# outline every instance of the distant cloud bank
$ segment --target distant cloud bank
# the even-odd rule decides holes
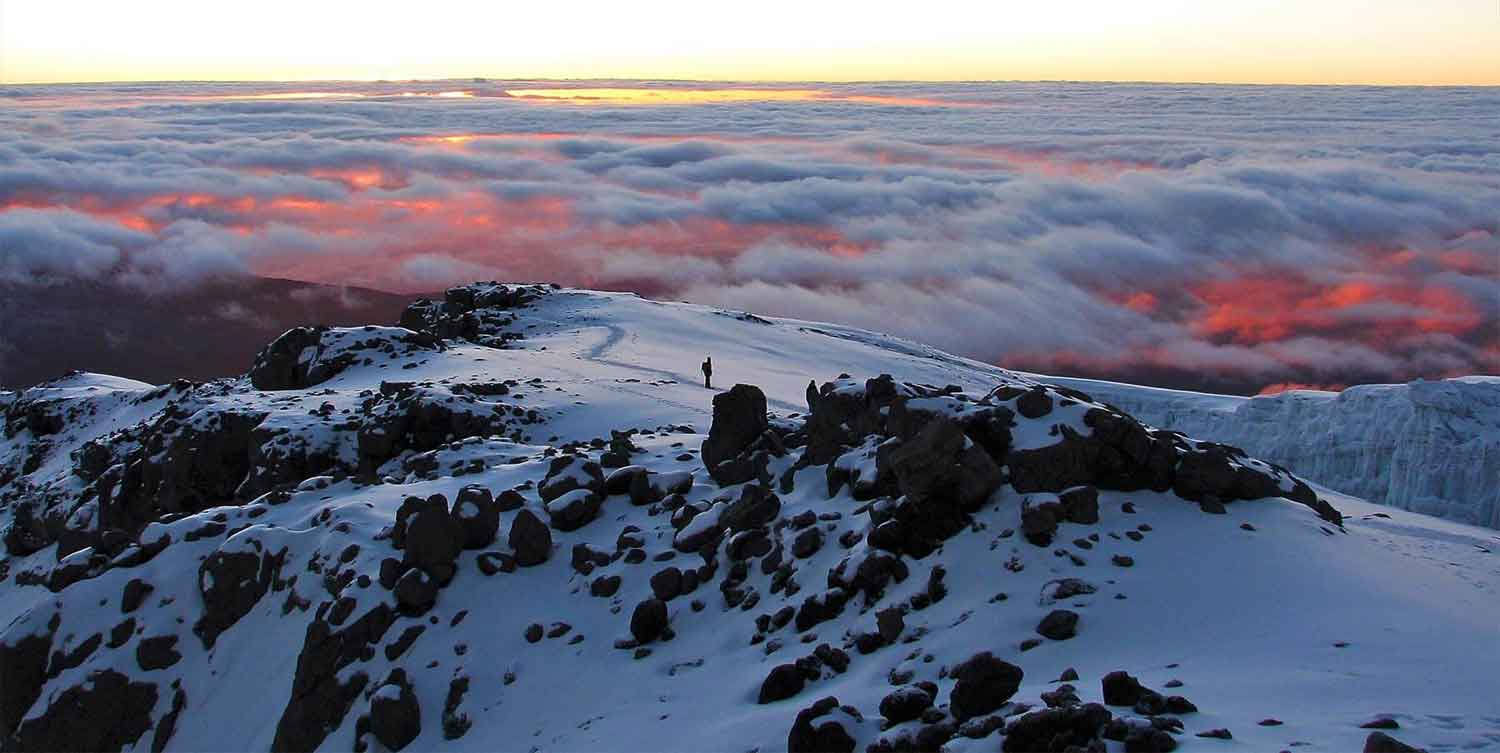
[[[115,279],[147,291],[248,274],[419,292],[477,278],[542,279],[881,329],[1015,368],[1252,392],[1274,385],[1337,385],[1500,370],[1500,90],[1058,84],[797,86],[757,95],[754,86],[664,84],[642,96],[623,82],[591,82],[586,96],[559,95],[557,82],[445,82],[428,84],[240,85],[218,84],[0,87],[0,281],[38,284],[71,279]]]

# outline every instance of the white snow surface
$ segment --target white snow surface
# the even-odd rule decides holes
[[[1500,376],[1475,376],[1402,384],[1354,386],[1340,392],[1298,390],[1250,398],[1196,393],[1081,379],[1035,376],[1039,380],[1071,386],[1127,411],[1145,423],[1239,446],[1252,454],[1283,465],[1309,480],[1378,503],[1491,528],[1500,528]]]
[[[830,514],[823,549],[798,564],[802,593],[790,598],[768,592],[769,577],[753,566],[747,582],[762,598],[751,612],[726,607],[714,581],[668,603],[674,637],[640,659],[612,644],[628,636],[631,609],[651,593],[648,577],[662,567],[698,565],[696,554],[632,565],[619,558],[585,578],[569,566],[569,551],[580,542],[613,553],[622,528],[637,526],[650,555],[672,550],[669,517],[609,496],[599,519],[574,532],[553,531],[553,554],[545,564],[484,577],[469,550],[427,617],[397,619],[370,660],[344,669],[368,673],[371,683],[319,749],[350,750],[357,721],[391,667],[403,666],[421,703],[422,732],[406,750],[545,751],[784,751],[795,712],[828,694],[862,711],[864,722],[845,721],[859,746],[921,726],[913,721],[882,732],[878,707],[894,670],[938,683],[940,706],[954,685],[943,670],[986,649],[1026,671],[1016,701],[1036,705],[1064,668],[1077,668],[1083,701],[1099,701],[1102,675],[1124,669],[1159,691],[1187,695],[1201,710],[1185,716],[1179,750],[1359,750],[1368,732],[1358,725],[1385,714],[1401,723],[1393,736],[1435,750],[1500,750],[1500,538],[1494,531],[1327,493],[1348,518],[1342,531],[1287,499],[1235,502],[1226,515],[1206,515],[1171,494],[1103,492],[1098,526],[1064,524],[1053,547],[1038,548],[1004,532],[1018,527],[1021,496],[1002,486],[966,531],[911,567],[911,578],[890,587],[881,607],[922,592],[934,567],[946,568],[947,597],[906,617],[905,641],[853,659],[847,673],[825,675],[788,701],[757,705],[756,693],[770,668],[875,627],[875,614],[854,603],[801,639],[790,624],[752,646],[753,617],[823,591],[823,574],[867,546],[841,547],[838,535],[867,525],[848,489],[827,499],[823,466],[797,472],[795,491],[781,495],[783,518],[808,510]],[[364,487],[345,477],[297,487],[289,501],[217,508],[147,528],[143,540],[170,534],[174,544],[142,566],[114,569],[55,593],[17,583],[17,573],[53,567],[54,548],[13,560],[0,588],[0,622],[18,635],[63,615],[53,650],[65,650],[118,623],[122,584],[139,577],[156,586],[134,615],[138,630],[121,649],[99,650],[49,683],[30,716],[95,670],[111,667],[160,688],[152,723],[167,715],[176,679],[188,698],[166,750],[268,750],[285,706],[307,626],[330,595],[309,561],[331,568],[351,542],[361,547],[347,567],[374,577],[382,558],[401,555],[380,537],[405,497],[455,493],[472,482],[498,491],[540,482],[547,469],[546,445],[608,436],[611,429],[689,425],[693,433],[662,431],[634,438],[643,451],[630,460],[654,471],[698,471],[688,502],[704,507],[724,495],[693,458],[709,427],[712,396],[697,371],[705,354],[714,357],[716,386],[760,385],[774,415],[802,412],[807,381],[881,374],[983,394],[1000,382],[1026,383],[1029,378],[899,339],[834,325],[751,318],[698,306],[654,302],[623,294],[561,290],[524,312],[527,338],[513,351],[466,345],[349,370],[308,390],[260,394],[243,379],[225,385],[224,401],[271,412],[270,421],[290,421],[326,402],[343,409],[384,380],[521,380],[506,399],[538,410],[546,419],[527,438],[464,441],[438,451],[441,471],[427,478],[383,468],[390,483]],[[1496,448],[1491,381],[1459,381],[1243,400],[1056,379],[1134,412],[1144,421],[1247,447],[1331,487],[1425,510],[1484,509],[1494,525]],[[286,549],[284,576],[301,576],[284,592],[270,592],[207,650],[189,628],[202,612],[198,563],[213,551],[254,551]],[[34,479],[66,473],[68,451],[149,414],[151,386],[90,376],[44,389],[88,392],[99,407],[61,435]],[[1019,650],[1051,607],[1039,602],[1049,580],[1085,578],[1099,590],[1069,602],[1082,615],[1077,638]],[[474,726],[456,741],[443,738],[443,700],[451,678],[471,678],[462,707]],[[135,659],[139,639],[174,633],[182,660],[166,669],[142,672]],[[358,601],[354,616],[393,597],[378,584],[341,590]],[[382,651],[411,623],[429,627],[395,663]],[[1436,481],[1427,464],[1471,465],[1472,480]],[[613,573],[624,579],[613,598],[590,597],[589,581]],[[567,635],[528,643],[527,625],[570,623]],[[953,739],[947,751],[999,749],[995,736]],[[219,517],[232,533],[186,541],[183,535]],[[0,443],[0,468],[16,464],[19,437]],[[493,551],[502,551],[516,512],[505,512]],[[484,470],[455,477],[445,469],[476,458]],[[1233,742],[1193,737],[1216,726],[1232,729]],[[291,593],[315,607],[282,613]],[[1460,423],[1453,403],[1483,406]],[[1093,533],[1101,540],[1087,551],[1069,542]],[[544,507],[531,489],[526,506],[546,521]],[[1114,553],[1134,557],[1133,568],[1111,566]],[[1140,542],[1121,536],[1148,524]]]

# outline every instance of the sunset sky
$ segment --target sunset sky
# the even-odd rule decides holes
[[[598,3],[539,3],[262,0],[252,4],[170,0],[0,0],[0,82],[243,80],[357,80],[472,77],[525,78],[642,78],[764,80],[1058,80],[1259,83],[1500,84],[1500,5],[1493,0],[1244,0],[1211,3],[1198,0],[1072,0],[1068,2],[817,2],[773,0],[737,5],[681,0]]]

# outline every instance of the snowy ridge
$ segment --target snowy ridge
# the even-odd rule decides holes
[[[1298,390],[1251,398],[1211,395],[1089,380],[1037,376],[1044,380],[1076,387],[1131,412],[1148,423],[1241,446],[1253,454],[1284,465],[1318,483],[1373,502],[1491,528],[1500,528],[1500,377],[1478,376],[1392,385],[1358,385],[1338,393]]]
[[[0,749],[142,750],[871,751],[1354,749],[1392,737],[1436,750],[1500,750],[1500,718],[1493,707],[1500,578],[1496,532],[1377,506],[1310,486],[1280,467],[1221,445],[1143,426],[1101,391],[1071,389],[860,330],[584,291],[482,284],[412,307],[400,328],[299,328],[280,337],[241,379],[157,386],[80,374],[3,398],[0,443]],[[697,364],[713,355],[716,389],[705,389]]]

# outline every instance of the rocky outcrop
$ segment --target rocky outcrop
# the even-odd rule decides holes
[[[370,680],[365,672],[352,672],[344,682],[337,678],[340,672],[354,662],[368,659],[394,620],[395,615],[385,604],[379,604],[336,632],[325,619],[329,604],[325,603],[307,629],[302,649],[298,657],[290,698],[277,724],[272,750],[309,752],[317,748],[331,730],[338,726],[359,694]]]
[[[442,300],[419,299],[408,306],[401,314],[399,326],[444,339],[464,339],[492,347],[504,347],[510,341],[520,338],[521,334],[507,329],[515,320],[514,311],[526,307],[552,291],[554,287],[543,285],[506,285],[490,282],[452,288],[446,291]]]
[[[287,331],[258,353],[248,373],[252,385],[257,389],[270,391],[304,389],[323,383],[355,364],[365,360],[369,352],[379,352],[387,356],[422,350],[440,350],[443,346],[433,334],[392,328],[333,329],[326,327],[298,327]]]
[[[18,751],[101,751],[118,750],[139,740],[152,725],[152,711],[157,701],[158,693],[156,685],[132,680],[120,672],[107,669],[90,673],[84,682],[63,690],[42,713],[23,721],[8,741],[7,749]]]

